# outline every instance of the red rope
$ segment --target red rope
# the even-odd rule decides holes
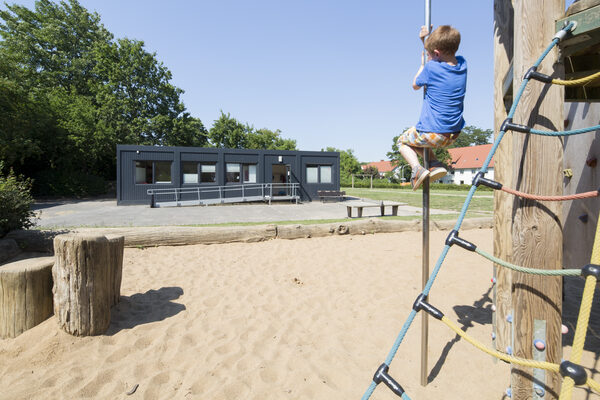
[[[535,195],[529,194],[505,187],[503,186],[501,190],[514,195],[527,199],[535,200],[540,201],[561,201],[574,200],[588,198],[599,197],[600,193],[599,191],[593,191],[563,196],[551,196]]]

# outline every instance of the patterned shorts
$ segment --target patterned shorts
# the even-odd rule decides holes
[[[441,133],[434,133],[418,132],[415,127],[411,127],[401,134],[398,139],[398,144],[404,144],[415,147],[435,148],[446,147],[452,144],[459,136],[460,132],[440,134]]]

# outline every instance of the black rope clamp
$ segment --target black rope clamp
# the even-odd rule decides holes
[[[500,130],[506,132],[509,130],[525,133],[529,133],[531,129],[531,128],[524,125],[516,124],[512,122],[512,118],[507,118],[502,124]]]
[[[568,377],[572,378],[575,383],[575,385],[579,386],[585,384],[587,381],[587,374],[583,367],[577,364],[575,364],[569,361],[564,361],[560,363],[559,373],[564,377]]]
[[[588,264],[582,268],[582,272],[581,273],[583,277],[592,276],[596,277],[597,280],[600,280],[600,265],[590,264]]]
[[[382,382],[394,393],[400,397],[404,394],[404,390],[400,384],[396,381],[388,374],[389,366],[384,363],[378,369],[373,377],[373,381],[377,384]]]
[[[455,244],[469,251],[475,251],[477,247],[477,246],[470,242],[459,237],[458,235],[458,231],[456,230],[452,230],[448,236],[445,242],[446,245],[451,246]]]
[[[483,184],[483,185],[491,188],[497,190],[501,190],[502,186],[502,184],[498,182],[484,177],[484,173],[480,171],[475,176],[472,182],[472,185],[479,187],[479,185]]]
[[[429,314],[440,321],[444,316],[442,312],[425,301],[427,297],[425,294],[421,293],[414,302],[413,306],[413,310],[418,311],[425,310]]]
[[[541,82],[548,83],[552,83],[553,78],[549,76],[541,73],[537,72],[537,67],[533,66],[526,73],[524,77],[524,79],[533,79]]]

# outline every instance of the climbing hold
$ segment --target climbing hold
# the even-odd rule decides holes
[[[534,345],[537,350],[541,351],[545,350],[546,346],[545,342],[543,340],[537,339],[538,340],[534,340]]]
[[[494,313],[496,311],[496,307],[497,306],[493,305],[492,304],[491,309]]]
[[[581,222],[586,223],[587,223],[589,218],[588,214],[583,214],[578,217],[578,218]]]
[[[494,276],[492,279],[491,277],[491,282],[492,284],[496,284],[496,279]]]
[[[586,165],[592,168],[596,167],[597,165],[597,158],[595,157],[593,157],[586,160]]]
[[[506,352],[508,355],[512,355],[513,351],[511,346],[507,346],[506,348]]]
[[[491,335],[492,340],[495,340],[496,338],[496,334],[492,332]]]
[[[510,314],[506,316],[506,321],[510,323],[514,322],[513,321],[513,318],[511,314]]]
[[[512,396],[512,392],[511,388],[507,388],[505,392],[506,396],[509,398],[513,397]]]
[[[569,331],[568,327],[563,324],[561,327],[561,331],[563,335],[568,333]]]
[[[534,385],[534,390],[535,392],[539,397],[543,397],[545,395],[545,391],[544,388],[539,385],[535,384],[537,385]]]
[[[572,169],[564,169],[563,171],[563,175],[568,178],[570,178],[573,176],[573,172]]]

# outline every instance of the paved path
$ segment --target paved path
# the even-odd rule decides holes
[[[33,207],[40,217],[36,226],[47,228],[82,227],[110,227],[176,225],[195,225],[252,222],[272,222],[298,220],[342,219],[347,217],[346,206],[351,204],[352,200],[334,203],[309,202],[302,204],[275,202],[271,205],[260,203],[255,203],[228,205],[157,208],[151,208],[147,205],[117,206],[115,199],[102,199],[98,200],[49,201],[37,202]],[[397,212],[399,216],[420,215],[421,208],[402,205]],[[381,213],[378,207],[364,209],[363,217],[377,216]],[[439,214],[456,213],[442,210],[430,210],[431,214]],[[391,207],[386,207],[386,214],[391,215]]]

